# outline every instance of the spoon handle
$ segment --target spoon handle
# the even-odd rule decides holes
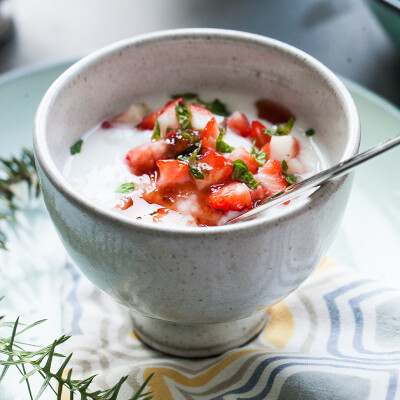
[[[281,204],[294,198],[324,183],[329,180],[336,178],[347,173],[359,165],[399,145],[400,143],[400,134],[363,152],[333,166],[314,175],[300,182],[289,187],[283,191],[275,195],[268,198],[263,204],[256,207],[247,212],[240,215],[227,222],[227,224],[235,223],[248,218],[273,206]]]

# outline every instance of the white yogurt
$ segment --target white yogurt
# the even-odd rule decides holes
[[[103,206],[123,214],[129,218],[137,219],[141,221],[153,223],[153,214],[161,207],[156,204],[150,204],[140,197],[144,193],[142,188],[151,184],[148,175],[136,176],[131,173],[125,159],[128,152],[139,145],[150,142],[152,131],[143,131],[130,126],[118,125],[108,129],[103,129],[99,125],[84,135],[82,148],[80,153],[68,157],[63,172],[68,181],[86,197]],[[325,168],[327,164],[312,137],[306,137],[305,130],[309,128],[302,120],[296,120],[291,133],[300,143],[300,152],[297,158],[304,168],[305,172],[298,177],[303,179]],[[257,111],[254,103],[254,99],[250,96],[220,92],[201,92],[200,97],[208,101],[218,98],[225,104],[230,111],[238,110],[246,115],[250,121],[257,120],[270,128],[274,128],[271,124],[257,117]],[[155,222],[170,225],[196,225],[194,218],[171,210],[164,216]],[[129,194],[133,201],[133,206],[125,210],[117,209],[116,205],[125,195],[115,191],[122,183],[131,182],[135,184],[135,190]],[[252,145],[251,141],[228,130],[223,140],[233,147],[243,146],[250,152]],[[153,111],[159,109],[170,99],[166,96],[153,96],[141,100]],[[180,204],[181,211],[185,214],[190,212],[191,207],[196,207],[195,203],[188,200]],[[220,221],[232,218],[241,212],[231,212]],[[223,121],[223,117],[215,116],[219,124]]]

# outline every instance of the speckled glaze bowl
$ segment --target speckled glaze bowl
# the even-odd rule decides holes
[[[197,228],[148,225],[96,205],[72,187],[61,173],[71,145],[95,124],[144,96],[155,93],[171,93],[213,88],[252,94],[256,98],[267,97],[285,105],[317,131],[315,138],[329,163],[335,163],[355,154],[358,150],[360,136],[358,115],[351,96],[335,75],[313,58],[297,49],[273,39],[241,32],[204,29],[159,32],[122,41],[95,52],[74,65],[58,78],[45,95],[37,112],[34,131],[34,145],[43,195],[51,217],[69,254],[89,279],[100,288],[132,311],[137,333],[148,344],[167,353],[182,356],[210,356],[243,344],[257,334],[266,323],[268,307],[284,298],[298,287],[322,260],[335,235],[344,211],[352,183],[351,175],[326,184],[306,199],[277,214],[264,214],[252,220],[228,226]]]

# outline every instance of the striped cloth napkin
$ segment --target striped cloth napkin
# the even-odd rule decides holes
[[[154,373],[147,388],[152,391],[153,400],[188,399],[276,399],[280,400],[321,399],[355,400],[400,399],[399,377],[400,367],[400,292],[373,280],[364,278],[354,271],[327,258],[310,278],[296,291],[283,301],[270,308],[268,323],[260,335],[245,346],[213,358],[201,359],[182,359],[165,355],[144,345],[134,333],[129,312],[93,286],[72,264],[68,263],[65,268],[64,305],[64,331],[73,335],[66,350],[75,352],[71,362],[75,377],[85,377],[98,373],[94,383],[100,389],[110,388],[125,374],[130,376],[121,393],[121,399],[128,399],[150,374]]]

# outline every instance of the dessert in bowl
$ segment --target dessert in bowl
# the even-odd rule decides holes
[[[162,119],[162,108],[167,95],[194,92],[208,102],[213,100],[211,90],[233,107],[235,95],[251,104],[260,99],[268,99],[283,106],[295,115],[294,129],[312,129],[316,132],[312,139],[321,155],[319,168],[345,159],[357,153],[360,136],[358,115],[350,95],[336,76],[316,60],[297,49],[275,40],[241,32],[206,29],[161,32],[130,39],[107,47],[81,60],[64,73],[50,88],[41,102],[35,120],[34,145],[40,180],[46,205],[68,253],[90,280],[132,311],[137,333],[147,343],[165,352],[183,356],[210,356],[245,343],[261,330],[267,320],[268,307],[286,297],[304,281],[323,258],[336,233],[349,195],[352,181],[351,175],[329,182],[309,196],[248,221],[232,225],[200,223],[161,223],[137,218],[107,206],[85,192],[90,174],[84,170],[86,150],[104,154],[104,163],[110,162],[105,145],[96,146],[94,129],[105,121],[112,121],[132,104],[138,104],[149,98],[158,98],[159,104],[148,104],[150,113],[141,115],[140,120],[156,112],[158,120]],[[161,175],[159,161],[181,163],[187,172],[189,160],[175,158],[180,155],[192,157],[194,150],[155,160],[152,171],[138,171],[131,158],[125,161],[125,155],[139,146],[137,137],[147,132],[134,132],[132,126],[121,134],[103,129],[108,141],[126,135],[132,138],[130,146],[109,165],[120,163],[128,176],[108,186],[112,192],[122,183],[131,183],[131,175],[141,178],[144,172],[157,184]],[[242,188],[257,191],[229,172],[225,180],[201,189],[211,194],[222,185],[243,184]],[[185,128],[180,125],[159,132],[164,142],[173,129],[186,133]],[[204,142],[206,127],[212,117],[205,125],[198,128],[195,143]],[[203,148],[195,156],[197,164],[209,165]],[[71,157],[71,148],[82,139],[80,153]],[[272,123],[264,129],[275,132],[281,125]],[[154,143],[148,135],[155,130],[155,122],[146,136],[147,145]],[[190,186],[199,184],[189,169]],[[238,212],[257,205],[253,200],[241,210],[232,210]],[[262,173],[260,165],[255,167],[253,178]],[[190,107],[190,102],[181,100],[179,107]],[[79,188],[79,173],[86,183]],[[259,153],[262,144],[255,143],[255,152]],[[228,164],[236,162],[224,153]],[[224,123],[215,119],[219,130]],[[208,176],[209,168],[199,171]],[[226,210],[215,209],[221,216]],[[300,149],[308,147],[301,142]],[[155,200],[153,206],[160,208]]]
[[[256,207],[266,199],[277,194],[306,177],[316,173],[326,164],[312,137],[316,132],[312,129],[305,129],[290,110],[267,99],[254,100],[251,96],[226,93],[197,94],[190,92],[168,96],[166,101],[162,95],[129,106],[126,110],[102,122],[71,147],[71,153],[63,171],[68,180],[87,197],[98,203],[139,221],[173,225],[194,226],[211,226],[222,225],[231,219],[252,208]]]

